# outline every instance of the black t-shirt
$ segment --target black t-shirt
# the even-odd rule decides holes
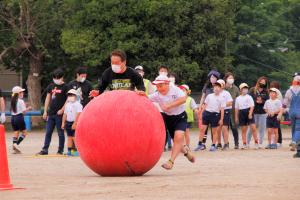
[[[145,91],[145,89],[143,79],[138,73],[137,71],[129,67],[127,67],[126,71],[123,73],[114,73],[111,68],[106,69],[102,75],[101,80],[100,78],[98,89],[100,93],[103,93],[106,89],[113,90],[133,90],[136,88],[139,90]]]
[[[51,83],[46,89],[47,93],[51,95],[51,98],[48,113],[50,115],[54,115],[63,107],[65,103],[67,98],[67,94],[68,88],[66,84],[58,85]]]
[[[92,84],[87,80],[82,83],[83,82],[79,82],[76,80],[74,80],[67,84],[68,88],[68,90],[73,89],[77,90],[80,95],[81,99],[81,103],[83,106],[84,107],[88,104],[90,100],[89,95],[90,91],[94,90],[93,89]]]
[[[254,114],[264,114],[266,113],[264,109],[263,108],[266,101],[267,100],[269,99],[269,95],[267,90],[265,89],[264,88],[261,92],[258,90],[257,89],[255,93],[255,88],[251,88],[249,92],[249,93],[252,97],[255,103],[254,112]],[[256,102],[258,101],[256,100],[261,99],[261,103]]]
[[[205,94],[204,99],[208,96],[208,95],[213,93],[213,86],[210,84],[205,84],[202,90],[202,93]]]

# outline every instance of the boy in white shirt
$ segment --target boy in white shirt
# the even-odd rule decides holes
[[[240,124],[242,131],[242,136],[243,144],[242,149],[246,149],[247,148],[246,135],[249,125],[253,134],[253,137],[255,141],[255,148],[258,149],[258,141],[256,128],[255,121],[253,115],[254,105],[254,101],[252,97],[248,94],[249,88],[249,86],[245,83],[243,83],[239,86],[241,94],[236,100],[235,103],[235,118],[236,124]]]
[[[74,89],[72,89],[68,91],[67,103],[66,103],[63,117],[62,122],[62,129],[66,129],[67,134],[68,138],[68,150],[67,155],[70,156],[78,156],[78,154],[75,143],[75,131],[79,117],[82,111],[83,107],[78,100],[77,95],[78,97],[78,92]]]
[[[203,138],[208,125],[210,125],[212,129],[213,142],[210,151],[216,151],[217,135],[217,131],[218,127],[223,125],[224,115],[224,109],[226,106],[224,99],[220,94],[222,90],[221,87],[223,86],[218,82],[217,81],[214,85],[213,89],[214,93],[210,94],[206,97],[203,105],[201,109],[203,112],[199,111],[203,114],[200,116],[200,120],[202,120],[202,125],[200,129],[199,144],[199,146],[198,144],[200,150],[205,150],[205,145],[201,142],[203,142]]]
[[[224,89],[225,87],[225,81],[221,79],[220,78],[217,82],[221,84],[221,86],[222,86],[220,95],[223,97],[226,104],[226,106],[224,109],[224,116],[223,125],[218,127],[218,144],[220,144],[221,145],[217,145],[222,147],[221,143],[222,133],[223,131],[224,145],[222,149],[222,150],[226,150],[229,149],[229,129],[231,113],[233,101],[231,94],[226,90]]]
[[[282,105],[281,101],[277,98],[278,96],[278,94],[276,88],[271,88],[269,93],[270,99],[265,102],[264,109],[268,116],[267,119],[266,124],[268,131],[268,140],[269,144],[267,145],[266,149],[277,149],[278,134],[278,130],[280,126],[280,120],[282,113]],[[273,134],[275,136],[273,139],[274,144],[273,142],[272,144],[272,138]]]
[[[185,145],[184,136],[187,126],[187,116],[185,112],[185,108],[186,96],[184,92],[176,86],[171,85],[168,77],[164,75],[159,75],[152,84],[156,85],[157,91],[149,96],[149,99],[153,102],[158,103],[163,112],[162,114],[164,119],[166,128],[169,132],[172,139],[174,143],[171,154],[171,158],[167,162],[162,165],[162,167],[168,170],[172,169],[175,160],[179,153],[183,152],[190,162],[195,162],[195,158],[191,153],[189,148]]]

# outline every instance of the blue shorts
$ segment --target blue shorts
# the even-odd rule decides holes
[[[268,115],[266,123],[267,128],[279,128],[280,126],[280,122],[277,118],[277,115],[272,116],[274,117],[269,117]]]
[[[230,125],[231,113],[231,109],[226,109],[225,111],[224,109],[224,114],[223,125],[225,126],[229,126]]]
[[[205,111],[202,114],[202,124],[207,126],[209,125],[213,128],[214,128],[219,126],[220,114],[220,113]]]
[[[188,122],[187,124],[187,128],[190,129],[192,127],[193,123],[194,122]]]
[[[186,112],[184,112],[178,115],[167,115],[164,113],[162,113],[163,118],[165,123],[166,128],[170,135],[172,139],[174,139],[175,131],[179,131],[178,130],[185,132],[187,128],[187,117]]]
[[[65,127],[67,134],[68,137],[74,137],[75,135],[75,130],[72,129],[72,126],[74,122],[68,122],[67,120]]]
[[[250,108],[247,109],[245,109],[239,110],[239,125],[242,126],[247,126],[255,123],[254,117],[252,113],[252,119],[249,119],[248,115],[249,115]]]
[[[12,115],[11,122],[12,127],[14,131],[22,131],[26,130],[26,127],[24,119],[24,115],[22,113],[17,115]]]

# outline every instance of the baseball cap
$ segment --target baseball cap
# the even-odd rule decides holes
[[[218,82],[221,86],[222,87],[226,86],[225,85],[225,81],[221,79],[219,79],[218,81],[217,79],[217,84]]]
[[[168,77],[165,75],[160,75],[156,77],[156,78],[152,83],[155,85],[165,83],[169,83],[170,82]]]
[[[135,70],[139,70],[143,71],[144,70],[142,66],[139,65],[135,67]]]
[[[190,90],[189,86],[185,84],[181,85],[178,87],[181,89]]]
[[[244,83],[241,83],[239,86],[239,88],[240,90],[244,88],[249,88],[248,84]]]
[[[68,92],[68,94],[71,94],[78,95],[78,92],[74,89],[70,89]]]
[[[16,93],[14,94],[19,93],[25,91],[25,89],[23,89],[23,88],[19,86],[16,86],[12,88],[12,93]]]
[[[279,94],[279,90],[276,88],[270,88],[270,90],[268,91],[272,92],[270,91],[274,92],[278,95]]]

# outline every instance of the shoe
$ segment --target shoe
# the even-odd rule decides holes
[[[17,144],[15,142],[13,145],[13,154],[21,154],[21,151],[19,149]]]
[[[63,155],[63,152],[62,151],[58,151],[57,154],[58,155]]]
[[[205,150],[206,149],[206,145],[204,144],[200,144],[202,145],[198,145],[194,150],[194,151]]]
[[[249,147],[247,145],[243,144],[241,148],[243,150],[247,149]]]
[[[175,161],[172,161],[171,159],[169,160],[161,166],[163,167],[163,168],[167,170],[171,170],[173,168],[174,162]]]
[[[74,151],[73,153],[72,151],[72,155],[76,157],[80,156],[79,155],[78,151]]]
[[[229,144],[224,144],[224,145],[222,149],[223,150],[228,150],[229,148]]]
[[[235,150],[239,149],[239,145],[235,145],[234,149],[237,149]]]
[[[65,154],[68,156],[73,156],[71,151],[69,151]]]
[[[300,158],[300,152],[297,152],[297,153],[293,155],[293,158]]]
[[[222,144],[218,144],[217,147],[217,149],[221,150],[222,148]]]
[[[255,146],[256,151],[257,150],[261,148],[259,144],[256,143]]]
[[[277,149],[277,147],[278,149],[277,144],[273,144],[272,147],[272,149]]]
[[[213,152],[217,150],[217,148],[213,145],[211,146],[209,151]]]
[[[271,149],[271,144],[269,144],[264,148],[267,149]]]
[[[48,155],[48,152],[44,150],[39,151],[41,152],[36,153],[36,156],[43,155]]]
[[[279,148],[283,146],[282,145],[281,143],[277,143],[277,147]]]
[[[186,153],[184,153],[184,155],[190,162],[194,163],[195,162],[195,158],[191,153],[191,152],[190,148],[186,145],[184,147]]]
[[[290,149],[290,151],[296,151],[296,144],[294,143],[292,143]]]

